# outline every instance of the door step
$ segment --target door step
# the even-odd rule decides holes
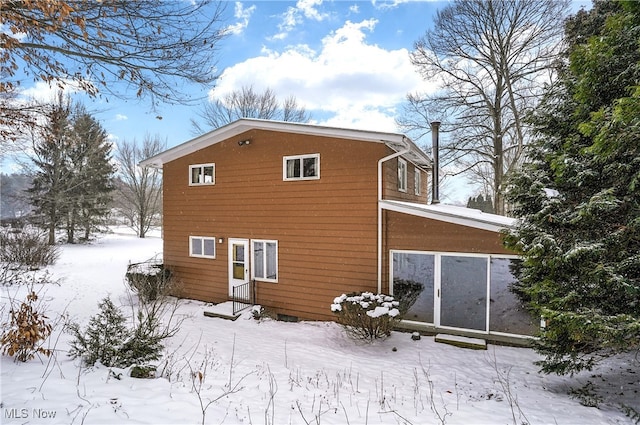
[[[228,301],[226,302],[220,303],[208,308],[208,310],[204,311],[204,316],[216,318],[220,318],[234,321],[240,316],[240,312],[233,314],[233,301]]]
[[[463,348],[467,348],[479,350],[487,350],[487,345],[486,340],[482,339],[473,338],[454,335],[442,334],[437,334],[435,337],[435,342],[443,343]]]

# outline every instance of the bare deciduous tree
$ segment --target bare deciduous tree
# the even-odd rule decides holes
[[[221,25],[224,3],[212,0],[182,1],[148,0],[127,1],[113,0],[91,1],[1,0],[0,13],[3,28],[0,34],[0,132],[1,137],[16,137],[15,125],[34,121],[3,94],[12,93],[28,79],[54,84],[61,88],[72,85],[93,96],[104,94],[123,97],[135,92],[137,97],[149,97],[155,107],[159,102],[183,102],[187,100],[176,79],[205,84],[215,81],[215,53],[219,43],[226,34],[226,28]]]
[[[427,132],[431,120],[442,121],[442,130],[449,133],[442,146],[443,164],[455,164],[459,172],[469,172],[478,182],[491,187],[497,213],[504,213],[502,186],[506,174],[518,165],[528,136],[525,118],[539,100],[544,82],[551,77],[551,65],[559,56],[563,25],[568,3],[564,0],[526,0],[506,1],[484,0],[457,0],[438,12],[433,28],[414,44],[411,60],[425,80],[437,80],[440,89],[430,96],[417,93],[409,94],[405,114],[398,122],[404,129],[415,133],[418,138]]]
[[[199,114],[202,122],[191,119],[194,134],[198,135],[210,130],[215,129],[241,118],[252,118],[278,120],[292,122],[306,122],[310,121],[310,116],[304,107],[300,106],[294,96],[289,96],[283,102],[278,101],[276,94],[269,87],[262,93],[256,92],[251,85],[231,92],[221,99],[205,103]]]
[[[129,226],[134,229],[140,238],[144,238],[151,227],[156,217],[161,214],[162,179],[159,169],[148,167],[139,167],[138,163],[165,150],[166,142],[161,141],[159,137],[152,137],[148,135],[144,139],[142,145],[138,146],[135,140],[131,142],[124,141],[118,144],[118,149],[115,157],[118,164],[119,181],[117,185],[117,209],[127,218]]]

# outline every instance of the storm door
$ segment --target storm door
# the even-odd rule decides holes
[[[249,241],[246,239],[229,239],[228,247],[229,245],[229,296],[233,296],[233,288],[246,283],[249,282]]]

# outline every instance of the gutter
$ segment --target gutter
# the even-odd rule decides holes
[[[378,194],[378,198],[377,202],[378,206],[377,227],[377,292],[382,293],[382,260],[383,256],[382,247],[382,210],[381,203],[383,195],[383,191],[382,186],[383,182],[382,177],[382,164],[390,160],[408,153],[411,151],[411,144],[407,141],[405,136],[403,136],[401,141],[405,144],[404,149],[382,158],[378,162],[378,180],[377,184]]]

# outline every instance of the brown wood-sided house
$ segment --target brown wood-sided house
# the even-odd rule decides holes
[[[233,287],[255,280],[255,302],[289,319],[332,320],[331,304],[334,298],[344,293],[367,291],[400,295],[399,291],[416,290],[420,294],[405,317],[405,323],[475,335],[530,335],[532,325],[507,287],[512,279],[508,266],[517,258],[502,247],[499,230],[511,224],[510,219],[464,208],[428,204],[427,186],[433,161],[419,147],[402,134],[334,128],[305,124],[249,119],[241,119],[144,160],[140,165],[163,168],[163,220],[164,262],[182,282],[182,296],[218,304],[230,299]]]

